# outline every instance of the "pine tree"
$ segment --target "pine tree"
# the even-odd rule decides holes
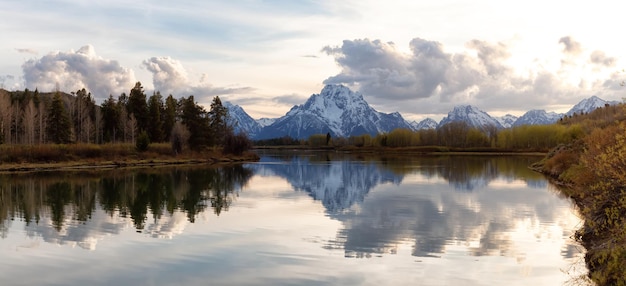
[[[161,94],[158,91],[149,98],[148,103],[149,117],[148,134],[151,142],[161,142],[165,139],[163,125],[163,114],[165,110]]]
[[[110,95],[108,99],[103,102],[101,106],[103,137],[104,142],[116,142],[119,138],[120,134],[120,113],[115,99]]]
[[[133,114],[137,122],[137,127],[140,131],[144,131],[148,130],[149,122],[149,114],[146,97],[140,82],[137,82],[130,92],[127,105],[126,105],[129,116]]]
[[[213,100],[211,104],[211,108],[209,112],[211,139],[210,145],[222,145],[227,134],[232,134],[232,128],[228,124],[228,109],[222,105],[220,98],[217,95]]]
[[[171,134],[177,118],[178,103],[176,99],[170,94],[166,99],[165,104],[165,109],[163,115],[162,114],[163,120],[163,128],[165,135],[165,140],[168,141],[170,140],[170,134]]]
[[[186,126],[189,131],[190,135],[188,143],[189,147],[192,149],[198,150],[209,145],[210,141],[208,135],[209,123],[207,113],[204,108],[195,103],[193,95],[186,98],[181,98],[181,117],[182,123]]]
[[[57,91],[54,95],[53,99],[48,110],[47,123],[47,131],[48,139],[53,142],[58,144],[69,143],[71,136],[71,124],[70,120],[59,91]]]

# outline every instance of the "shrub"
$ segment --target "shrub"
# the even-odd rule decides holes
[[[137,138],[136,143],[136,147],[137,151],[142,152],[147,151],[150,143],[150,139],[149,136],[146,131],[142,131]]]
[[[246,135],[242,133],[236,134],[236,135],[231,132],[229,132],[224,139],[223,153],[227,154],[240,155],[244,152],[248,150],[252,147],[252,143]]]

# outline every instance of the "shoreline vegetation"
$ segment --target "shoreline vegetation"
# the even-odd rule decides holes
[[[490,156],[524,155],[531,156],[545,156],[547,152],[516,150],[510,150],[494,148],[454,148],[438,146],[390,147],[319,146],[315,147],[307,145],[261,146],[253,146],[251,151],[246,151],[237,155],[224,153],[221,147],[209,148],[203,151],[187,150],[179,154],[174,154],[170,143],[154,143],[149,145],[147,150],[139,152],[134,144],[118,143],[116,144],[54,144],[32,145],[0,145],[0,173],[48,171],[55,170],[100,169],[132,167],[151,167],[173,165],[212,164],[246,162],[258,161],[259,157],[253,150],[276,150],[327,151],[347,153],[390,154],[400,154],[422,156],[438,156],[442,155],[467,156],[485,155]]]
[[[175,155],[169,143],[154,143],[149,145],[147,150],[141,152],[137,150],[135,145],[118,143],[98,145],[94,144],[56,144],[32,145],[0,145],[0,172],[5,173],[67,170],[88,169],[101,169],[135,167],[151,167],[171,165],[216,164],[258,161],[259,157],[256,153],[248,151],[237,154],[227,154],[219,147],[211,148],[201,151],[187,150]]]

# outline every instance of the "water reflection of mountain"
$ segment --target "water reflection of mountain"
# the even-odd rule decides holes
[[[155,236],[169,236],[179,231],[180,225],[194,222],[197,215],[209,208],[217,215],[227,210],[236,194],[252,175],[252,171],[239,165],[219,168],[183,168],[161,169],[112,170],[99,172],[77,172],[0,175],[0,216],[2,237],[7,237],[10,223],[15,219],[24,221],[27,235],[31,237],[40,236],[44,241],[62,244],[71,243],[86,248],[93,248],[95,238],[108,234],[116,234],[126,227],[129,218],[136,230]]]
[[[357,202],[361,202],[370,190],[377,185],[384,183],[400,183],[403,176],[385,169],[381,169],[377,163],[371,162],[356,162],[344,160],[320,160],[314,157],[301,157],[297,156],[282,160],[270,157],[264,157],[260,163],[250,166],[262,174],[279,176],[285,178],[297,191],[305,191],[314,199],[320,201],[329,212],[335,212],[348,208]]]
[[[446,246],[456,243],[471,244],[469,254],[477,256],[488,255],[514,256],[522,260],[524,256],[511,247],[510,233],[518,221],[553,222],[570,204],[546,190],[547,182],[542,175],[529,171],[528,166],[537,158],[527,157],[432,157],[419,158],[343,157],[341,161],[326,160],[320,154],[302,157],[267,157],[254,167],[259,172],[283,177],[298,190],[303,190],[324,205],[330,217],[341,221],[345,227],[338,232],[336,240],[327,241],[326,248],[343,248],[347,257],[365,257],[387,253],[395,253],[402,242],[411,242],[413,256],[438,256],[445,252]],[[504,182],[504,186],[489,186],[494,181]],[[395,184],[384,185],[387,181]],[[515,185],[507,187],[510,182]]]
[[[259,163],[251,166],[257,174],[273,175],[284,177],[296,190],[305,191],[316,200],[320,200],[328,212],[336,212],[348,208],[354,204],[362,201],[372,188],[384,183],[400,184],[406,175],[417,173],[429,178],[438,177],[445,179],[458,191],[470,192],[476,189],[483,188],[496,179],[515,180],[524,180],[529,187],[538,188],[543,188],[547,187],[547,182],[542,175],[528,169],[529,165],[538,159],[533,157],[516,157],[514,161],[504,157],[480,157],[464,156],[460,157],[438,156],[417,158],[376,156],[365,157],[361,155],[355,156],[344,154],[320,152],[316,153],[312,152],[303,154],[265,154]]]

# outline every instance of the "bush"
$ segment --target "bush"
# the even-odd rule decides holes
[[[240,155],[244,152],[248,150],[252,147],[252,143],[246,135],[242,133],[236,134],[236,135],[231,132],[229,132],[226,136],[224,140],[224,144],[223,153],[227,154]]]
[[[182,152],[188,141],[190,136],[190,133],[186,126],[180,122],[177,121],[172,129],[170,137],[170,141],[172,149],[175,155],[182,153]]]
[[[136,143],[136,147],[137,151],[142,152],[143,152],[147,151],[150,143],[150,139],[149,136],[146,131],[142,131],[137,138]]]

